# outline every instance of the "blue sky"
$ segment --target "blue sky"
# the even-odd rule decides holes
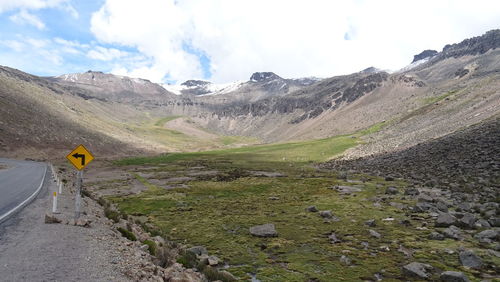
[[[361,0],[343,1],[313,0],[254,0],[250,1],[220,0],[83,0],[0,0],[0,64],[41,76],[49,76],[94,70],[149,79],[155,82],[180,83],[188,79],[204,79],[219,82],[246,80],[256,71],[273,71],[284,77],[329,76],[351,73],[372,66],[384,69],[397,70],[411,62],[413,55],[425,49],[441,50],[444,45],[482,34],[491,29],[500,28],[500,5],[498,1],[481,0],[471,6],[469,1],[436,1],[424,0],[410,7],[404,1],[392,0],[370,1]]]

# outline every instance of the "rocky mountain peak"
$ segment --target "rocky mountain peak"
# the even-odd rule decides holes
[[[457,58],[462,56],[483,54],[491,49],[495,49],[500,47],[500,29],[496,29],[487,32],[483,35],[464,40],[462,42],[454,44],[449,44],[444,47],[442,52],[438,55],[443,59],[452,57]]]
[[[211,82],[200,80],[187,80],[181,84],[182,86],[191,87],[200,87],[205,86],[211,84]]]
[[[281,77],[272,72],[254,72],[250,78],[250,81],[255,82],[264,82],[273,80],[278,79],[282,79]]]
[[[412,63],[414,63],[421,60],[431,57],[435,56],[438,52],[434,50],[427,49],[416,55],[414,55],[414,59],[413,59]]]
[[[373,67],[369,67],[361,71],[361,73],[366,73],[368,74],[380,72],[380,70],[372,66]]]

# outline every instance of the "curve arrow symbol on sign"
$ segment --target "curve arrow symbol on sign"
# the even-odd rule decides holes
[[[81,165],[84,166],[85,164],[85,156],[84,154],[80,154],[76,153],[72,155],[73,157],[77,159],[80,158],[81,158]]]

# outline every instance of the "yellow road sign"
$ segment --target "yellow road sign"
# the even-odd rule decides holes
[[[77,147],[71,152],[67,155],[67,158],[73,165],[77,170],[81,170],[85,168],[94,158],[90,152],[82,145],[80,145]]]

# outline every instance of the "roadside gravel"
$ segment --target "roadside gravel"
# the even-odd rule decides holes
[[[72,224],[74,205],[74,196],[66,190],[59,197],[59,211],[58,218],[63,219],[61,224],[44,224],[44,215],[52,209],[52,192],[56,190],[56,185],[48,174],[46,184],[36,200],[0,226],[0,280],[5,281],[132,281],[124,275],[127,265],[125,260],[129,260],[133,251],[126,249],[127,242],[112,230],[108,219],[102,218],[99,209],[93,201],[83,200],[83,209],[87,214],[85,218],[92,221],[90,228],[76,226]]]

